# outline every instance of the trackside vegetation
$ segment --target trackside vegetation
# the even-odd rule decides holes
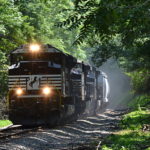
[[[121,129],[110,136],[103,142],[102,146],[102,150],[150,150],[150,96],[146,95],[140,95],[142,96],[137,96],[133,99],[129,105],[132,109],[133,110],[129,113],[123,116],[123,117],[120,123],[120,127]]]
[[[0,120],[0,128],[7,126],[12,124],[13,123],[9,120]]]

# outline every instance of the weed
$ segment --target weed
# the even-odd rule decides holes
[[[12,122],[8,120],[0,120],[0,128],[7,126],[12,124]]]

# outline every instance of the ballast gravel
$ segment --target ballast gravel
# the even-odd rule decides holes
[[[27,133],[24,135],[16,137],[11,138],[6,141],[0,141],[0,150],[70,150],[85,149],[83,148],[91,144],[92,142],[98,139],[100,141],[106,136],[111,134],[115,131],[117,130],[118,123],[121,118],[122,114],[126,113],[125,112],[124,110],[112,110],[108,109],[104,112],[96,115],[96,116],[85,117],[79,118],[76,122],[64,125],[65,126],[58,127],[51,129],[40,129],[36,132]]]

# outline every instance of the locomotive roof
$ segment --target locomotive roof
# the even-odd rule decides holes
[[[91,70],[95,70],[96,72],[96,68],[92,66],[91,65],[84,62],[78,60],[71,55],[68,54],[62,51],[51,45],[47,44],[40,44],[40,46],[43,52],[48,53],[57,53],[62,54],[67,57],[71,58],[75,60],[79,63],[83,63],[85,66]],[[18,54],[29,53],[29,48],[30,44],[26,44],[22,45],[10,52],[10,54]]]
[[[39,44],[40,46],[40,50],[43,57],[43,58],[51,56],[51,58],[54,56],[54,57],[57,56],[59,57],[62,56],[66,57],[68,67],[69,66],[70,66],[74,65],[77,61],[77,59],[70,55],[65,53],[60,50],[56,48],[51,45],[47,44]],[[31,44],[24,44],[26,45],[22,45],[14,50],[10,52],[10,55],[25,55],[25,56],[29,54],[30,57],[30,48]],[[56,61],[62,60],[60,59]],[[45,52],[45,56],[44,54]],[[50,54],[54,54],[52,55]]]
[[[40,46],[43,52],[54,53],[64,53],[62,54],[69,55],[56,48],[51,45],[47,44],[40,44]],[[29,52],[29,48],[30,44],[24,44],[26,45],[22,45],[20,46],[14,50],[10,52],[11,54],[24,53],[28,53]]]
[[[68,54],[60,50],[55,47],[51,46],[53,45],[45,44],[39,44],[41,48],[42,52],[47,53],[57,53],[65,55],[67,58],[67,56],[72,58],[73,59],[77,59],[71,55]],[[24,44],[26,45],[22,45],[17,48],[14,50],[9,53],[11,54],[18,54],[29,53],[29,48],[30,44]]]

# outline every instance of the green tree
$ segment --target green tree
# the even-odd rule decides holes
[[[6,91],[7,85],[6,80],[7,82],[7,73],[9,58],[8,60],[8,55],[10,51],[23,44],[28,43],[35,41],[50,44],[56,47],[65,52],[73,55],[81,59],[86,59],[86,51],[82,50],[86,47],[86,45],[82,46],[74,46],[72,45],[74,41],[77,34],[78,30],[68,31],[62,28],[58,28],[56,25],[56,22],[61,21],[68,16],[68,12],[62,10],[73,7],[73,3],[69,0],[59,0],[57,1],[53,0],[49,1],[43,0],[0,0],[0,60],[1,58],[0,65],[0,71],[1,69],[0,78],[0,89]],[[1,90],[0,93],[5,93]],[[3,80],[5,77],[5,81]]]
[[[96,53],[99,52],[101,58],[99,64],[100,66],[102,60],[104,61],[111,57],[124,57],[131,60],[137,56],[139,57],[134,61],[139,61],[144,60],[144,63],[150,64],[148,60],[150,57],[148,53],[143,53],[145,54],[140,55],[139,47],[143,47],[149,39],[149,25],[150,21],[149,12],[150,1],[139,0],[131,1],[125,0],[121,1],[115,0],[74,0],[74,8],[70,10],[70,14],[68,18],[62,22],[57,25],[61,26],[65,26],[69,29],[79,28],[80,31],[75,43],[80,44],[86,40],[91,43],[96,49]],[[119,50],[118,47],[118,40],[119,42]],[[95,55],[92,57],[96,57]]]
[[[17,46],[23,43],[25,43],[31,35],[33,33],[33,29],[29,24],[25,22],[26,18],[22,16],[22,14],[18,11],[17,7],[15,7],[13,2],[9,0],[0,0],[0,36],[0,50],[7,53],[11,50],[15,48]]]
[[[5,55],[6,54],[1,51],[0,52],[0,99],[2,97],[6,94],[7,88],[7,68],[8,70],[7,60]]]
[[[39,0],[32,0],[34,1],[28,0],[29,1],[21,0],[15,0],[15,4],[19,9],[19,10],[23,15],[23,16],[27,18],[27,22],[34,28],[35,35],[32,39],[31,41],[38,41],[44,43],[48,43],[62,50],[63,51],[73,55],[81,59],[85,59],[86,55],[86,51],[82,50],[87,46],[85,45],[81,46],[77,46],[73,45],[73,43],[77,34],[78,30],[68,31],[62,28],[58,28],[55,23],[61,21],[68,16],[68,12],[63,10],[69,9],[73,7],[73,3],[69,0],[59,0],[57,1],[53,0],[49,1]],[[77,49],[79,49],[78,51],[77,53]]]

